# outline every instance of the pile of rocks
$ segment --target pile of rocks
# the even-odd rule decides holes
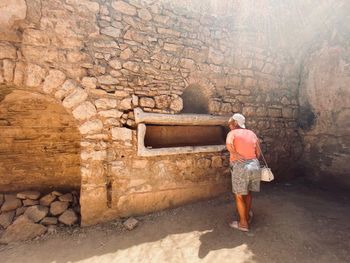
[[[15,194],[0,194],[0,234],[3,232],[0,239],[0,243],[8,243],[18,241],[31,239],[35,237],[43,234],[49,229],[53,230],[58,225],[66,225],[71,226],[78,223],[80,211],[78,193],[75,191],[63,194],[57,191],[44,195],[36,191],[26,191]]]

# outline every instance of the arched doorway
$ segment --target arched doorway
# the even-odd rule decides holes
[[[67,190],[80,189],[81,180],[80,169],[80,134],[72,116],[64,108],[64,107],[46,95],[30,91],[18,89],[13,89],[2,84],[0,95],[0,132],[1,136],[0,145],[0,192],[12,192],[31,189],[46,191],[54,190]]]
[[[182,97],[183,101],[183,108],[182,113],[191,113],[204,114],[208,114],[209,112],[208,106],[209,104],[209,100],[208,98],[200,88],[199,86],[195,85],[191,85],[185,89],[181,97]]]

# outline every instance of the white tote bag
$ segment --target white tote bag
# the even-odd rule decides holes
[[[261,167],[261,181],[268,182],[270,182],[274,180],[274,176],[270,168],[269,168],[265,158],[260,147],[259,142],[257,144],[259,148],[260,152],[264,162],[264,166]]]

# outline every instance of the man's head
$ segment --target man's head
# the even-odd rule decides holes
[[[236,128],[246,128],[245,125],[245,118],[242,114],[236,113],[229,119],[228,124],[231,130],[235,129]]]

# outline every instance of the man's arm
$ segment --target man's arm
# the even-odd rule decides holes
[[[230,153],[230,154],[234,156],[234,158],[240,161],[243,161],[244,159],[244,157],[239,154],[236,150],[233,143],[234,139],[234,137],[232,133],[230,132],[227,137],[226,142],[226,147]]]

